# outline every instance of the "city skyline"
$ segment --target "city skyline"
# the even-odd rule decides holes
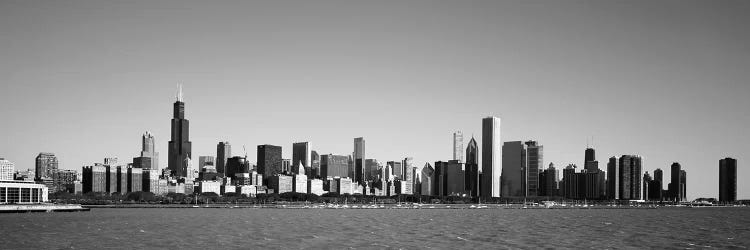
[[[528,25],[543,29],[569,25],[570,34],[512,33],[508,35],[473,30],[467,39],[443,36],[431,28],[442,28],[423,23],[440,14],[451,13],[464,16],[477,11],[480,19],[498,19],[475,9],[450,10],[447,6],[429,10],[409,9],[415,16],[392,13],[397,24],[415,20],[425,36],[407,35],[401,41],[385,40],[385,46],[365,41],[366,37],[378,42],[378,36],[353,33],[356,26],[336,26],[328,30],[333,38],[359,34],[361,45],[321,44],[323,37],[312,37],[314,45],[327,49],[339,48],[363,59],[317,54],[313,45],[272,47],[277,54],[260,54],[252,46],[269,46],[274,39],[262,36],[252,44],[239,46],[230,38],[208,40],[255,56],[248,64],[218,48],[201,49],[200,43],[159,33],[175,27],[178,36],[183,29],[181,14],[196,15],[195,10],[164,7],[156,14],[143,13],[145,21],[154,21],[165,13],[166,22],[157,22],[154,29],[142,31],[125,30],[125,34],[154,31],[157,37],[178,45],[174,48],[139,61],[131,52],[144,53],[156,48],[125,46],[121,49],[106,46],[90,47],[94,54],[71,55],[84,49],[89,42],[76,37],[98,32],[105,41],[122,38],[91,21],[96,15],[69,17],[75,3],[56,3],[62,7],[54,12],[32,8],[23,3],[5,2],[0,10],[0,28],[12,35],[0,37],[8,47],[0,49],[10,59],[1,61],[0,74],[5,76],[0,99],[7,120],[0,127],[6,142],[0,146],[0,156],[13,162],[17,170],[33,169],[34,157],[40,152],[55,152],[61,169],[76,169],[115,156],[126,162],[140,153],[139,138],[144,131],[151,131],[156,140],[156,151],[163,156],[168,153],[169,129],[163,117],[169,117],[175,82],[185,83],[194,160],[200,155],[212,155],[218,141],[229,141],[237,147],[270,144],[284,147],[282,158],[291,159],[292,142],[308,141],[322,154],[349,155],[352,138],[361,137],[367,139],[367,157],[385,162],[414,157],[415,166],[452,159],[450,132],[463,131],[465,135],[481,135],[480,119],[492,114],[503,119],[502,142],[536,140],[546,147],[542,166],[576,164],[583,167],[582,152],[590,135],[600,158],[632,154],[643,156],[643,171],[668,170],[672,162],[679,162],[687,172],[688,198],[718,197],[716,161],[728,156],[739,160],[738,180],[750,173],[743,169],[743,159],[747,159],[750,139],[743,130],[748,127],[748,73],[735,65],[749,65],[742,44],[748,44],[747,32],[725,23],[725,19],[691,19],[685,23],[677,22],[682,16],[697,12],[701,5],[667,6],[657,4],[650,10],[634,8],[625,11],[645,18],[647,24],[656,23],[644,38],[625,38],[608,33],[607,28],[624,26],[626,32],[643,25],[634,21],[585,15],[579,19],[572,17],[578,10],[567,5],[558,15]],[[498,63],[512,68],[498,72],[482,52],[500,57],[511,51],[505,46],[478,51],[483,43],[466,44],[469,38],[491,41],[525,42],[524,34],[536,38],[557,38],[559,49],[546,48],[547,43],[538,41],[523,51],[545,48],[548,54],[530,54],[538,59],[519,57]],[[63,27],[81,22],[90,23],[92,31],[67,28],[70,34],[51,34],[59,40],[58,47],[23,31],[47,27]],[[294,34],[274,33],[264,26],[250,27],[287,42],[304,30],[280,23],[278,29]],[[410,27],[379,30],[372,25],[383,19],[373,14],[354,22],[370,31],[408,32]],[[408,52],[399,44],[418,45],[427,38],[444,38],[442,46]],[[740,18],[743,8],[732,11],[726,4],[711,9],[707,15],[727,14],[728,18]],[[512,5],[506,7],[537,17],[550,11],[540,7]],[[101,15],[111,12],[107,5],[87,4],[82,9]],[[370,49],[383,52],[393,48],[398,59],[361,52]],[[618,102],[609,96],[632,90],[638,96]],[[682,36],[690,37],[680,49],[662,47]],[[457,23],[438,23],[452,28],[488,23],[463,20]],[[584,22],[599,20],[597,34],[586,33]],[[738,182],[738,199],[748,198],[748,183]],[[529,18],[505,12],[501,20],[521,22]],[[331,59],[323,66],[304,69],[315,58]],[[437,74],[435,69],[448,69],[458,66],[476,74],[472,77],[453,69]],[[342,100],[320,100],[321,93],[332,92]],[[128,10],[139,9],[138,4],[113,13],[127,19]],[[614,43],[620,39],[639,46],[639,51]],[[36,40],[18,53],[10,51],[16,45]],[[470,63],[465,65],[449,61],[454,53]],[[108,19],[101,22],[126,28],[128,23]],[[42,17],[39,21],[24,24],[8,21]],[[583,32],[584,43],[576,46],[575,32]],[[615,8],[605,3],[594,3],[605,12]],[[538,69],[553,76],[548,78],[535,78]],[[673,8],[684,10],[685,14],[664,15]],[[286,7],[272,4],[266,7],[280,12]],[[231,38],[242,41],[250,34],[240,33]],[[569,64],[566,58],[578,56],[585,58]],[[465,86],[466,93],[455,92],[454,86]],[[166,157],[160,157],[159,168],[167,166]],[[243,20],[269,19],[265,14]],[[292,24],[302,24],[307,19],[291,19]],[[538,103],[519,102],[533,96]],[[484,4],[498,11],[504,5]],[[81,150],[79,145],[97,145],[91,149]],[[362,6],[348,5],[351,10],[362,11]],[[327,13],[323,8],[313,8],[314,13]],[[599,43],[603,48],[582,49]],[[240,18],[239,13],[229,12],[229,17]],[[248,159],[255,159],[253,150],[248,151]],[[442,52],[432,57],[425,54],[438,51]],[[167,66],[174,61],[180,61],[179,66]],[[351,62],[355,67],[337,67]],[[21,67],[35,63],[39,68]],[[278,75],[285,71],[296,77]],[[390,13],[377,8],[374,13]],[[458,93],[461,98],[447,99]],[[421,62],[438,61],[423,66]],[[474,136],[482,146],[481,136]],[[615,117],[638,117],[625,120]],[[218,32],[234,31],[231,27]],[[36,98],[49,101],[27,101]],[[440,124],[436,119],[450,120]],[[259,72],[270,68],[272,73]]]

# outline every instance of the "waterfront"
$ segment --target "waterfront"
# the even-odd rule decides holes
[[[11,249],[40,249],[61,248],[76,249],[127,248],[198,249],[247,248],[440,248],[530,248],[547,247],[572,248],[705,248],[746,248],[750,243],[750,208],[670,208],[648,209],[604,209],[600,210],[574,209],[559,210],[553,209],[468,209],[464,210],[442,209],[376,209],[372,210],[298,209],[210,209],[195,208],[175,209],[143,208],[122,208],[118,209],[94,208],[89,212],[67,213],[0,214],[4,247]]]

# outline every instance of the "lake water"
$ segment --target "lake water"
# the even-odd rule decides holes
[[[160,248],[164,249],[289,248],[398,248],[479,249],[555,247],[562,248],[746,248],[750,245],[750,208],[671,208],[649,209],[526,209],[465,209],[461,210],[439,209],[406,210],[386,209],[363,210],[303,209],[119,208],[99,208],[89,212],[55,213],[0,214],[0,249],[43,249]]]

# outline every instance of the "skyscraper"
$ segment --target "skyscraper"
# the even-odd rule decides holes
[[[257,145],[257,159],[256,163],[257,165],[258,173],[262,174],[264,178],[268,178],[277,174],[282,173],[282,148],[279,146],[269,145]]]
[[[674,201],[681,201],[681,195],[683,192],[682,190],[684,186],[681,181],[681,165],[675,161],[671,166],[671,171],[670,173],[671,177],[671,181],[668,185],[669,200]]]
[[[630,155],[624,155],[619,158],[618,165],[618,183],[619,199],[624,200],[640,200],[642,195],[641,191],[643,174],[642,173],[642,161],[640,156]]]
[[[158,165],[159,155],[157,151],[156,153],[155,146],[155,137],[147,130],[142,137],[142,146],[141,157],[148,157],[150,160],[150,167],[147,169],[159,169]]]
[[[0,158],[0,180],[13,180],[14,176],[14,164],[11,162],[3,158]]]
[[[553,163],[550,163],[548,168],[539,174],[539,180],[540,182],[538,196],[558,196],[558,187],[559,179],[558,174],[555,168]]]
[[[651,185],[652,187],[653,193],[650,194],[650,198],[653,200],[663,200],[663,171],[659,168],[657,168],[654,172],[654,181]]]
[[[421,186],[420,184],[421,189],[420,191],[421,195],[426,195],[428,196],[435,195],[435,192],[433,186],[435,169],[434,171],[433,167],[428,163],[426,163],[424,167],[422,169],[420,177],[421,177]]]
[[[467,146],[466,151],[465,178],[466,190],[469,196],[474,197],[479,196],[479,173],[478,164],[479,158],[478,151],[478,147],[477,143],[473,137],[472,137]]]
[[[607,199],[612,200],[619,199],[619,194],[618,190],[619,184],[619,177],[617,169],[617,158],[613,156],[609,160],[607,166],[607,185],[606,190],[607,196],[606,194]]]
[[[501,142],[501,122],[500,118],[494,117],[487,117],[482,120],[482,171],[481,191],[480,194],[483,198],[500,197],[500,175],[502,159]]]
[[[538,191],[542,188],[539,184],[539,174],[543,169],[543,146],[538,144],[536,141],[529,141],[525,142],[527,149],[527,169],[526,174],[527,192],[527,196],[538,196]]]
[[[292,150],[292,160],[291,164],[294,166],[298,166],[301,162],[304,168],[306,169],[311,167],[311,153],[310,149],[309,142],[299,142],[293,143]],[[299,168],[293,168],[292,171],[295,174],[300,175],[306,173],[298,173]]]
[[[727,158],[719,160],[719,202],[735,202],[737,199],[737,160],[732,158]]]
[[[606,179],[605,173],[599,169],[598,164],[595,155],[595,150],[592,148],[586,148],[585,152],[584,167],[584,171],[586,172],[585,185],[586,189],[585,191],[587,199],[598,199],[606,197],[605,189],[606,189],[605,185]]]
[[[348,156],[328,154],[329,155],[321,155],[320,167],[321,175],[320,173],[322,179],[337,177],[347,177],[348,173]]]
[[[320,169],[320,156],[316,151],[312,150],[311,153],[311,168],[309,178],[310,179],[321,176]]]
[[[463,135],[461,131],[457,131],[453,133],[453,160],[457,160],[463,162],[464,162],[463,147]]]
[[[53,174],[58,168],[58,160],[54,153],[40,152],[36,158],[35,179],[38,181],[51,180]]]
[[[188,159],[192,158],[191,153],[191,143],[189,140],[189,121],[185,117],[185,104],[183,101],[182,90],[182,86],[178,85],[177,99],[173,106],[173,117],[171,121],[171,139],[169,142],[169,149],[168,168],[173,176],[180,177],[186,177],[188,169]]]
[[[203,171],[203,169],[207,167],[214,168],[215,168],[215,157],[213,156],[199,156],[199,163],[198,167],[199,171]]]
[[[231,148],[231,146],[229,142],[219,142],[217,145],[217,154],[215,164],[217,172],[221,174],[225,174],[226,172],[226,164],[228,159],[232,157]]]
[[[502,164],[501,187],[501,197],[527,197],[527,183],[526,179],[527,175],[527,147],[522,141],[512,141],[510,142],[505,142],[502,147]]]
[[[402,194],[413,194],[413,190],[414,180],[413,171],[414,167],[412,162],[414,158],[408,157],[406,157],[402,162],[403,169],[402,174],[403,176],[402,180],[406,183],[407,183],[401,193]]]
[[[363,183],[366,178],[364,169],[365,159],[365,140],[361,137],[357,137],[359,138],[354,138],[354,147],[353,158],[354,170],[355,174],[354,181],[359,183]]]

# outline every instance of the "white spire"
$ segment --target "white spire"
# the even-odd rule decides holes
[[[176,97],[178,102],[182,102],[183,100],[182,85],[178,83],[178,90],[177,95]]]

